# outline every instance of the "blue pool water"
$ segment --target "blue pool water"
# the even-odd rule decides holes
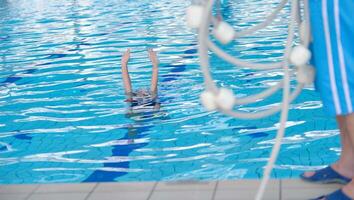
[[[253,121],[235,119],[215,112],[207,112],[201,107],[198,96],[203,89],[203,80],[198,64],[196,34],[185,26],[184,11],[191,2],[181,0],[171,1],[81,0],[44,1],[40,0],[0,0],[0,184],[19,183],[86,182],[96,181],[213,180],[251,178],[260,178],[269,155],[278,124],[279,114],[264,119]],[[272,176],[278,178],[296,177],[304,170],[318,168],[334,161],[339,153],[338,133],[334,120],[326,117],[318,96],[312,87],[307,87],[291,107],[286,136]],[[161,107],[160,111],[128,114],[120,71],[120,57],[125,48],[132,48],[132,54],[129,67],[134,89],[149,87],[151,67],[146,50],[151,47],[157,50],[160,61],[159,88]],[[281,59],[286,33],[286,19],[289,13],[287,9],[281,13],[281,17],[267,29],[224,47],[234,55],[247,60],[269,62]],[[229,86],[240,96],[256,93],[272,85],[281,78],[281,72],[274,70],[259,72],[236,69],[213,55],[213,75],[219,86]],[[223,6],[224,18],[239,30],[259,23],[279,1],[251,1],[231,0]],[[280,92],[262,103],[239,107],[238,109],[251,112],[269,107],[268,104],[276,104],[281,98]]]

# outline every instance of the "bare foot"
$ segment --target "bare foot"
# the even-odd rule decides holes
[[[354,182],[352,179],[352,181],[343,187],[342,190],[346,195],[352,199],[354,199]]]
[[[331,165],[331,166],[333,170],[334,170],[341,175],[348,178],[354,178],[353,171],[348,169],[347,169],[340,164],[340,163],[337,162]],[[317,172],[313,171],[307,171],[309,172],[304,172],[304,176],[309,178],[310,177],[312,176]]]
[[[342,164],[342,162],[337,162],[331,165],[331,166],[334,170],[340,174],[345,177],[352,178],[354,178],[354,174],[353,167],[346,165]]]
[[[304,172],[303,175],[304,176],[308,178],[313,176],[315,173],[315,171],[306,171],[308,172]]]

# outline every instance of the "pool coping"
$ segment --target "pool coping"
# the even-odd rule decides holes
[[[196,200],[253,200],[260,180],[254,179],[243,179],[241,180],[213,181],[204,182],[200,181],[157,182],[118,182],[96,183],[37,184],[0,185],[0,200],[64,200],[106,200],[110,199],[119,200]],[[298,179],[273,179],[269,182],[263,200],[301,200],[314,198],[334,191],[342,186],[338,184],[328,184],[324,185],[308,183]]]

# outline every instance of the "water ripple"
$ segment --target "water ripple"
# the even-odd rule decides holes
[[[237,120],[216,112],[208,112],[200,105],[199,95],[204,89],[204,82],[198,59],[197,33],[185,27],[185,9],[191,2],[183,0],[151,2],[147,1],[104,0],[100,1],[49,1],[19,0],[15,1],[0,1],[0,171],[1,183],[35,183],[62,182],[176,180],[258,178],[274,141],[274,135],[279,127],[277,115],[255,121]],[[282,178],[294,176],[304,169],[313,169],[307,165],[322,166],[338,155],[337,134],[335,122],[325,118],[318,95],[308,86],[290,108],[290,113],[284,145],[275,174]],[[280,13],[280,17],[267,28],[222,47],[230,54],[249,61],[266,63],[278,61],[282,59],[287,27],[284,23],[289,15],[289,7]],[[217,85],[231,88],[239,98],[260,92],[279,81],[284,73],[280,70],[253,71],[234,67],[211,54],[211,73]],[[148,48],[156,49],[159,57],[159,97],[161,104],[161,110],[131,109],[125,100],[120,62],[122,54],[127,48],[131,48],[131,58],[128,65],[133,89],[150,88],[152,66],[147,53]],[[228,1],[227,5],[222,7],[225,20],[234,26],[235,30],[243,30],[262,21],[278,4],[276,0]],[[277,106],[283,95],[279,92],[268,99],[237,108],[245,112],[257,112]]]

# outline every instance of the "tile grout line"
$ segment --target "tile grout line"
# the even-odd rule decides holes
[[[95,185],[89,193],[88,191],[88,193],[84,200],[87,200],[98,186],[100,183],[96,183]]]
[[[279,200],[282,200],[282,181],[280,178],[279,183]]]
[[[36,191],[37,191],[40,186],[41,185],[37,185],[37,187],[31,191],[25,199],[26,200],[30,199],[30,198],[35,192]]]
[[[215,200],[216,193],[218,188],[219,181],[216,181],[216,184],[214,188],[212,196],[212,200]]]
[[[155,183],[148,196],[146,200],[150,200],[150,198],[151,198],[153,193],[155,190],[157,186],[158,182],[155,182]]]

